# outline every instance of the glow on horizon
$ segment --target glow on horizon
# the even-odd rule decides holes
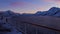
[[[0,0],[0,11],[4,11],[9,10],[19,13],[36,13],[38,11],[46,11],[50,9],[52,7],[59,7],[60,9],[60,0]]]

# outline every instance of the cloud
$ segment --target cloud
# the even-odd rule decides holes
[[[43,1],[49,2],[53,1],[51,0],[45,0]]]
[[[10,6],[15,7],[34,7],[38,5],[28,2],[14,2],[10,4]]]
[[[60,0],[55,0],[55,2],[60,4]]]
[[[56,2],[60,2],[60,0],[45,0],[43,1],[49,2],[53,1]]]
[[[60,0],[54,0],[56,1],[60,1]]]
[[[53,3],[60,6],[60,0],[44,0],[44,2],[50,3],[48,2]]]
[[[26,5],[28,3],[24,2],[14,2],[10,4],[10,5],[14,7],[18,6],[22,6],[21,7]]]
[[[54,0],[52,0],[43,0],[46,2],[50,2]]]

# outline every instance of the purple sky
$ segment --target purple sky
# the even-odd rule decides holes
[[[45,11],[52,7],[60,7],[60,0],[0,0],[0,11],[4,11],[9,10],[20,13],[34,13],[38,11]]]

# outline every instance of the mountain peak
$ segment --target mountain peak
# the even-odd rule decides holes
[[[49,11],[56,10],[60,10],[60,8],[56,7],[53,7],[49,9]]]
[[[53,10],[53,8],[56,9],[59,7],[52,7]]]
[[[54,16],[54,15],[58,16],[56,15],[60,16],[60,8],[56,7],[54,7],[50,8],[48,11],[42,12],[37,12],[36,14],[40,15],[44,16],[42,15],[49,16]]]

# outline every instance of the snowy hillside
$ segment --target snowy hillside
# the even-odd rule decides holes
[[[22,32],[20,32],[15,28],[17,27],[11,25],[14,25],[7,22],[7,17],[12,17],[12,15],[16,15],[14,13],[10,12],[0,12],[0,34],[22,34]]]
[[[43,16],[60,16],[60,8],[54,7],[50,8],[48,11],[44,11],[42,12],[43,11],[39,11],[34,15],[38,14],[36,15]]]

